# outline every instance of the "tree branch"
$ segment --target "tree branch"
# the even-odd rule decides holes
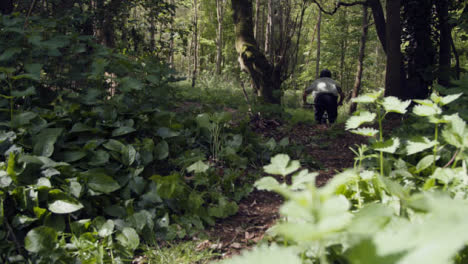
[[[331,15],[335,14],[341,6],[348,7],[358,5],[368,5],[368,2],[366,1],[361,1],[346,3],[348,2],[342,2],[340,1],[336,2],[334,9],[331,11],[329,11],[325,10],[317,0],[313,0],[313,4],[314,2],[322,12],[326,14]]]

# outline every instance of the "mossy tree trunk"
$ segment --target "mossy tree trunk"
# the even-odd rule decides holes
[[[236,49],[239,55],[238,60],[242,70],[250,74],[256,92],[260,100],[266,103],[279,104],[281,97],[280,92],[281,80],[279,72],[271,65],[259,48],[254,37],[253,30],[254,28],[252,16],[252,4],[251,0],[232,0],[233,18],[235,26],[236,40]]]

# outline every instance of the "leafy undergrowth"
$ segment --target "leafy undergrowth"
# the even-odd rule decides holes
[[[239,257],[223,261],[222,263],[318,263],[322,264],[331,263],[420,263],[467,263],[468,226],[465,220],[468,210],[468,181],[467,166],[468,129],[465,121],[457,114],[445,114],[443,109],[456,100],[465,100],[460,93],[441,96],[434,92],[427,100],[415,100],[410,119],[414,128],[425,128],[395,135],[385,136],[383,129],[384,118],[391,113],[407,114],[410,101],[401,101],[394,97],[382,98],[380,92],[359,97],[356,101],[363,104],[373,104],[372,111],[362,110],[346,122],[346,130],[371,138],[370,145],[362,144],[352,149],[355,154],[353,167],[336,175],[323,187],[317,188],[316,182],[318,174],[302,168],[300,162],[282,154],[273,157],[270,164],[264,167],[265,172],[276,177],[266,177],[256,182],[257,189],[277,192],[286,199],[279,211],[282,217],[268,232],[272,238]],[[378,128],[361,126],[376,121]],[[427,125],[432,126],[432,133],[427,129]],[[278,177],[286,179],[278,182]]]

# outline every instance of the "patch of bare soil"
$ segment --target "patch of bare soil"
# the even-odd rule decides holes
[[[322,186],[339,171],[353,166],[354,156],[349,147],[367,142],[366,138],[344,131],[344,125],[340,125],[330,128],[323,125],[298,125],[292,128],[273,121],[263,122],[255,127],[256,132],[261,133],[266,137],[272,137],[278,140],[287,136],[292,144],[305,146],[304,153],[314,158],[322,167],[317,178],[317,185]],[[282,197],[274,193],[256,190],[240,202],[238,214],[221,221],[208,231],[209,239],[199,243],[198,248],[203,249],[210,248],[220,253],[222,258],[226,258],[238,254],[241,250],[250,248],[264,238],[266,231],[275,224],[279,216],[279,208],[283,201]],[[317,169],[310,168],[311,171],[317,171]]]

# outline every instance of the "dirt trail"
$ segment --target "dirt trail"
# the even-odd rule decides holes
[[[247,197],[240,202],[239,206],[239,210],[237,214],[221,221],[208,231],[210,239],[202,242],[198,246],[199,249],[210,248],[220,253],[222,258],[230,257],[237,254],[242,250],[251,247],[264,238],[266,231],[275,223],[279,216],[278,210],[283,200],[278,194],[255,190]],[[317,186],[323,186],[336,172],[346,168],[352,167],[354,160],[354,154],[350,151],[349,147],[367,142],[366,138],[349,133],[344,130],[344,125],[338,125],[332,128],[328,128],[320,125],[298,125],[294,127],[277,126],[273,129],[269,128],[261,131],[267,138],[272,137],[278,140],[286,136],[289,137],[291,144],[304,146],[303,154],[312,156],[317,161],[321,169],[313,168],[309,168],[310,171],[318,171],[320,174],[317,178]]]

